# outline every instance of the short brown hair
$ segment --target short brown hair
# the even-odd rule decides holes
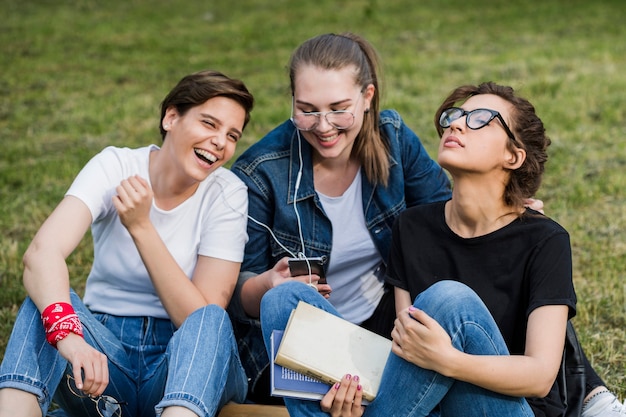
[[[211,98],[220,97],[227,97],[239,103],[245,111],[246,114],[243,128],[248,124],[254,103],[254,98],[242,81],[230,78],[218,71],[206,70],[190,74],[182,78],[174,88],[170,91],[161,104],[161,116],[159,125],[160,133],[164,140],[166,132],[163,128],[162,122],[168,108],[175,107],[179,115],[183,115],[191,108],[202,104]]]

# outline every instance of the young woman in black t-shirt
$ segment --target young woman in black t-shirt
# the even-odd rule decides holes
[[[453,91],[437,111],[435,120],[441,137],[438,161],[452,176],[454,187],[451,201],[406,209],[395,224],[387,281],[394,285],[398,315],[393,332],[393,352],[386,366],[377,398],[365,409],[361,408],[359,386],[347,381],[337,384],[321,402],[322,409],[334,416],[404,416],[453,415],[562,416],[566,407],[553,387],[562,360],[567,322],[575,314],[576,298],[572,281],[571,251],[568,233],[558,224],[539,213],[524,207],[525,196],[534,196],[539,187],[550,142],[533,106],[510,88],[488,82],[477,86],[462,86]],[[624,407],[606,390],[609,401],[598,414],[588,408],[584,411],[596,416],[620,415]]]

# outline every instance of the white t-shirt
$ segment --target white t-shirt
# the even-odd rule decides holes
[[[108,147],[91,159],[80,172],[66,194],[77,197],[86,204],[92,215],[92,233],[94,245],[94,261],[87,280],[84,301],[91,310],[120,316],[148,316],[160,318],[168,318],[134,243],[129,233],[120,221],[112,200],[121,181],[133,175],[138,175],[149,181],[149,153],[160,148],[155,145],[136,149]],[[191,278],[199,255],[212,257],[241,263],[247,238],[247,188],[231,171],[220,167],[200,183],[195,193],[176,208],[168,211],[160,209],[153,202],[150,214],[151,221],[170,252],[186,275]]]
[[[356,324],[360,324],[371,316],[384,294],[384,277],[377,273],[382,262],[382,258],[377,249],[366,226],[362,202],[362,194],[361,175],[360,170],[353,182],[342,196],[336,197],[328,197],[318,192],[323,208],[332,224],[332,246],[329,266],[327,272],[327,280],[332,289],[329,301],[345,319]]]

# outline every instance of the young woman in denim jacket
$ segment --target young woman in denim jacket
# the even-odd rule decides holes
[[[2,364],[0,375],[0,417],[46,416],[53,397],[66,415],[76,417],[187,416],[213,416],[228,400],[244,401],[247,390],[247,379],[239,359],[233,331],[225,309],[235,286],[246,240],[246,226],[247,194],[243,182],[222,166],[233,156],[237,143],[249,119],[254,100],[243,83],[211,70],[186,75],[163,100],[159,127],[163,143],[135,149],[108,147],[92,158],[77,176],[65,197],[40,228],[24,256],[24,283],[29,295],[21,307]],[[91,226],[94,243],[94,260],[86,285],[84,300],[71,290],[66,260]]]
[[[290,73],[293,104],[292,117],[244,152],[230,169],[248,185],[249,201],[248,241],[238,287],[230,308],[240,345],[240,355],[251,379],[250,388],[253,400],[267,402],[269,391],[261,375],[264,370],[268,375],[268,359],[258,323],[260,301],[266,291],[290,280],[317,283],[318,275],[291,277],[286,257],[324,257],[328,283],[318,285],[317,289],[347,319],[389,337],[395,315],[393,294],[384,283],[384,272],[391,239],[391,228],[395,219],[406,207],[448,199],[450,195],[450,183],[445,173],[428,155],[417,135],[406,126],[398,113],[392,110],[380,111],[378,58],[372,46],[359,36],[327,34],[311,39],[300,46],[291,57]]]

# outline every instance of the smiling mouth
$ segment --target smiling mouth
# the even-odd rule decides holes
[[[340,134],[336,134],[329,137],[322,137],[318,136],[318,139],[322,142],[331,142],[335,140],[339,135]]]
[[[194,148],[194,153],[195,151],[196,156],[208,164],[211,165],[217,161],[217,157],[214,155],[204,150],[198,148]]]

